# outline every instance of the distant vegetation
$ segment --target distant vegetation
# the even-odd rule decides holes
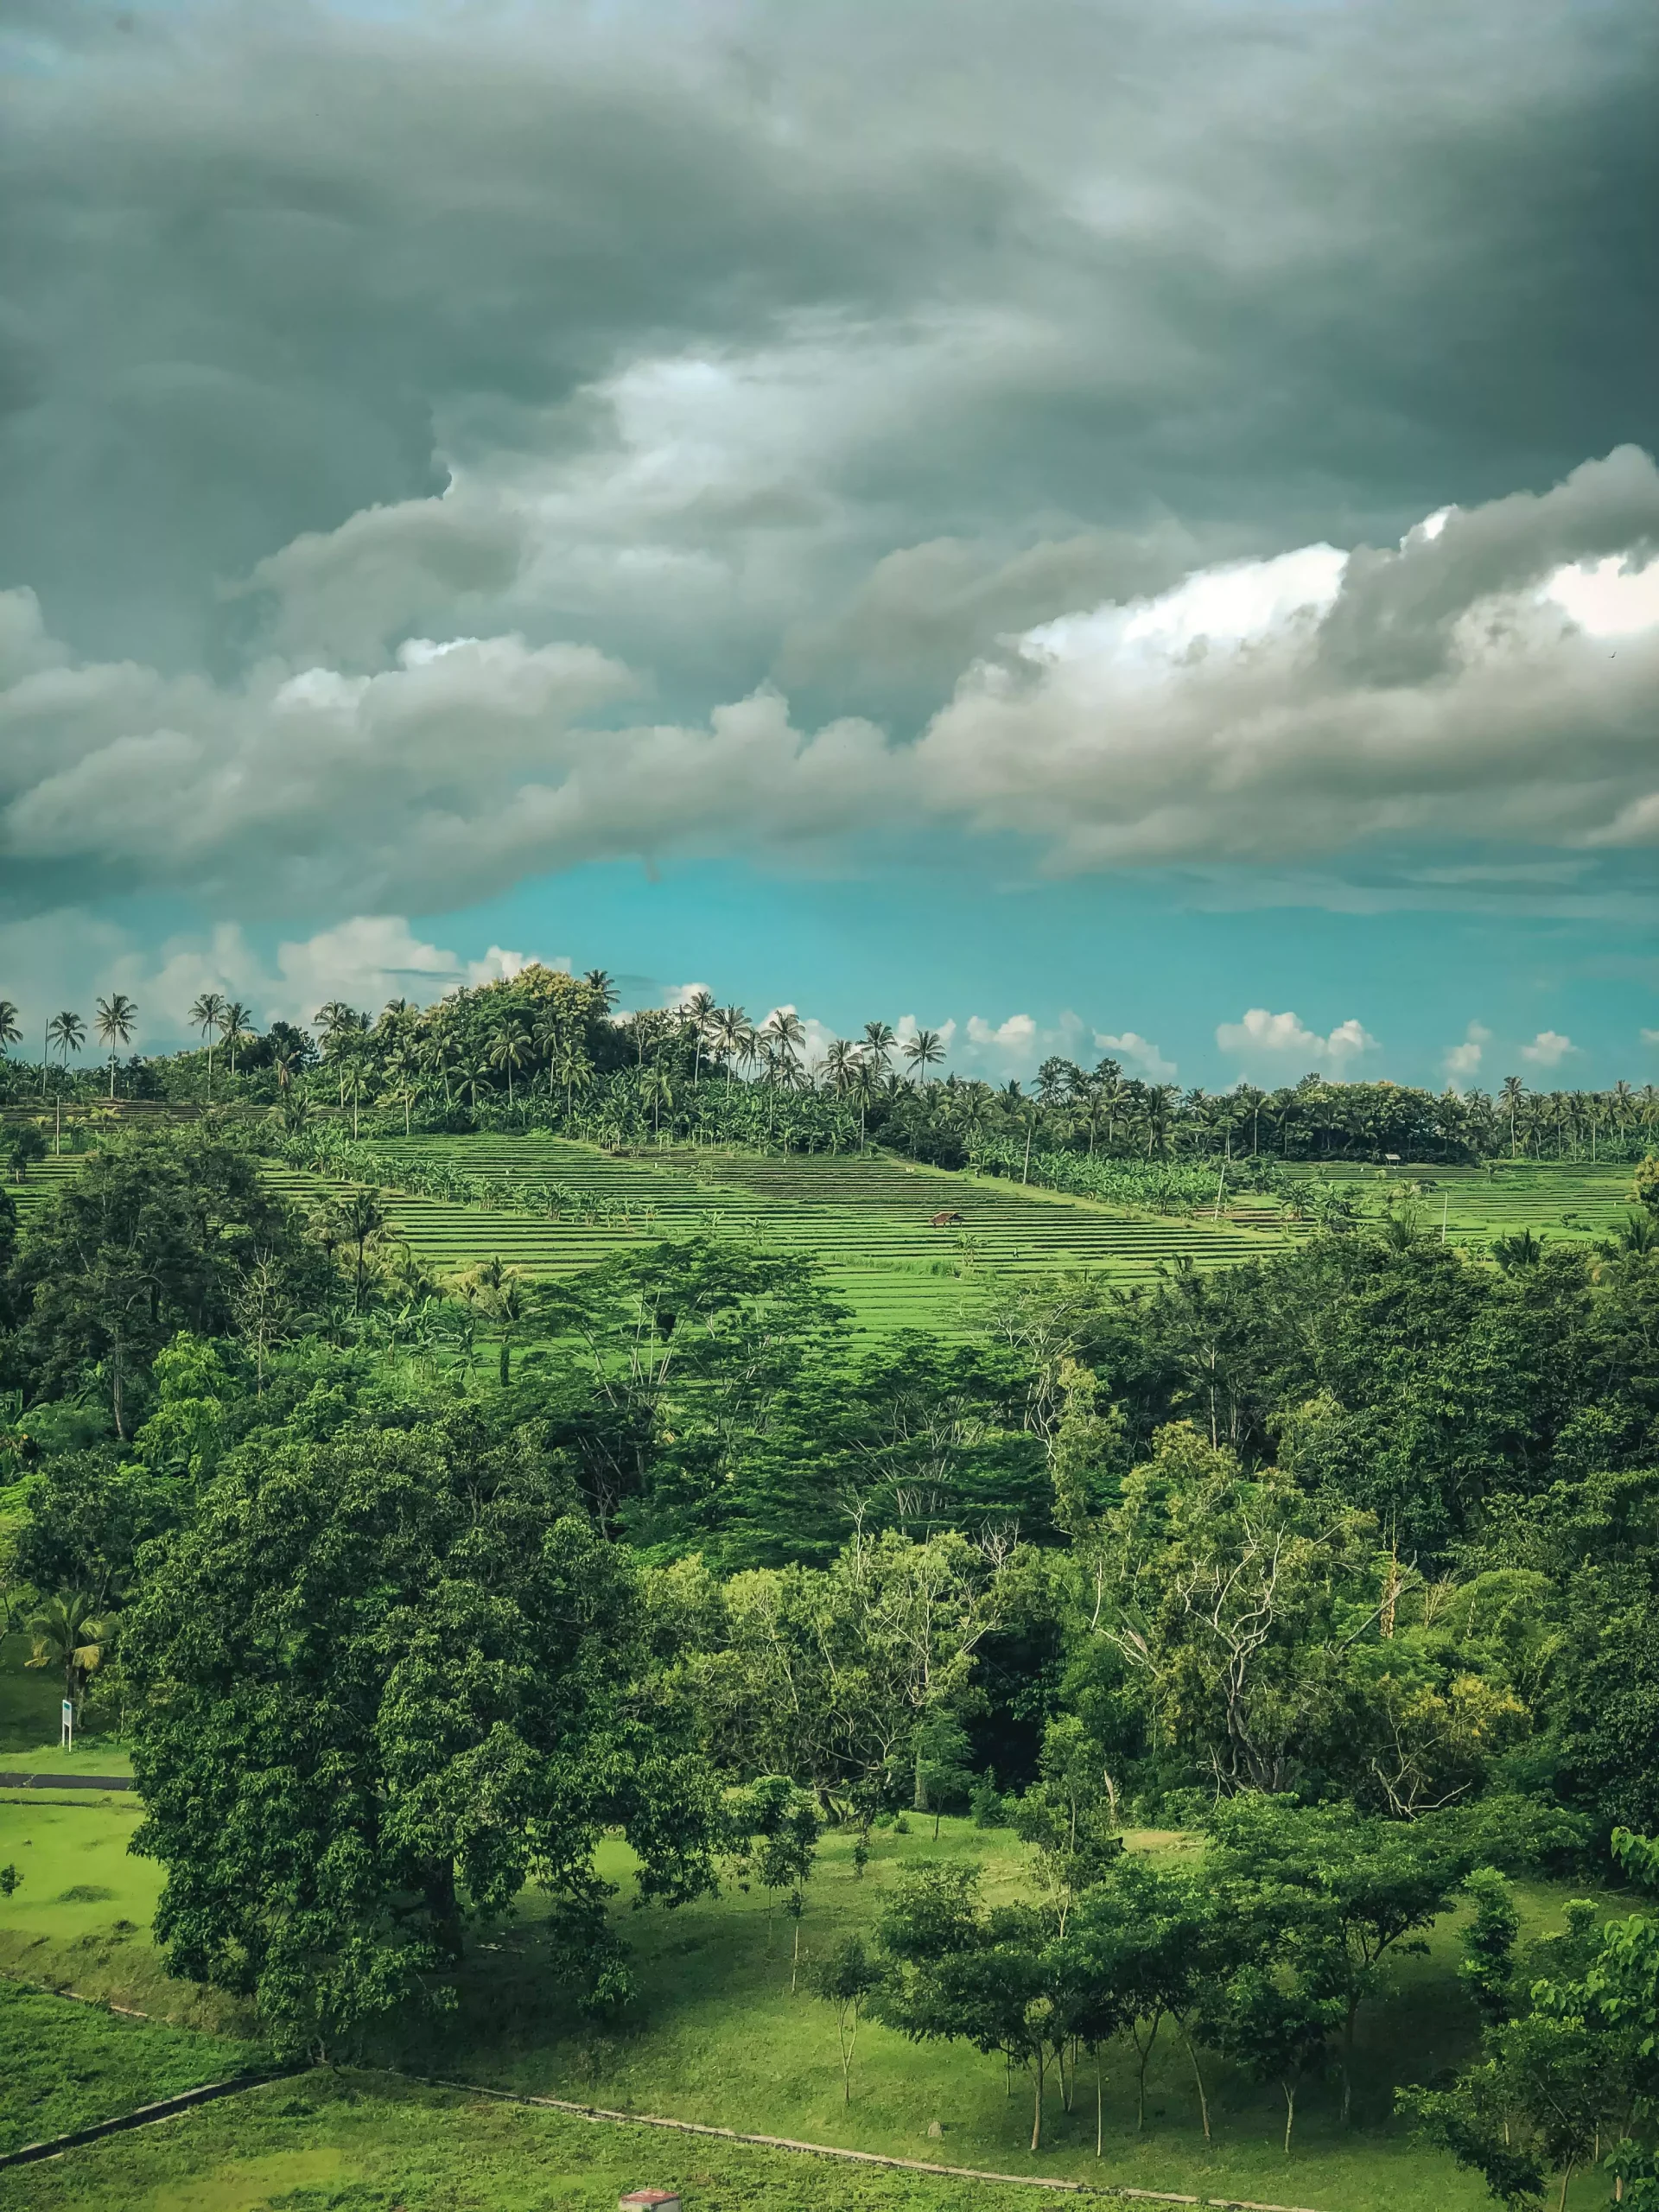
[[[1629,1093],[1497,1130],[1503,1158],[1376,1160],[1351,1107],[1414,1094],[1308,1089],[1172,1109],[1049,1069],[1039,1098],[872,1071],[881,1040],[809,1090],[780,1027],[758,1070],[710,1014],[613,1023],[602,981],[534,973],[426,1013],[332,1014],[318,1054],[212,1018],[202,1059],[138,1065],[203,1085],[195,1113],[43,1089],[5,1124],[24,1145],[0,1210],[0,1604],[21,1674],[129,1747],[143,1802],[105,1809],[61,1867],[1,1807],[0,1958],[74,1957],[74,1972],[168,1974],[292,2055],[423,2050],[447,2074],[495,2044],[510,1950],[525,1945],[535,2060],[597,2074],[646,2049],[682,1944],[705,1948],[694,1980],[722,1986],[731,1946],[761,1936],[776,2034],[853,2114],[875,2029],[885,2079],[995,2082],[975,2126],[1031,2145],[1141,2141],[1179,2094],[1206,2162],[1232,2124],[1255,2130],[1244,2195],[1271,2197],[1260,2140],[1340,2180],[1359,2135],[1458,2162],[1510,2204],[1651,2196],[1659,2149],[1659,1918],[1573,1904],[1548,1882],[1644,1892],[1659,1869],[1659,1163],[1636,1152],[1648,1103]],[[949,1328],[917,1305],[862,1308],[872,1256],[954,1303]],[[132,1823],[156,1900],[151,1949],[117,1905]],[[1421,1945],[1441,1962],[1430,2011],[1401,2025]]]
[[[121,997],[99,1001],[92,1032],[106,1048],[101,1065],[77,1061],[89,1034],[81,1015],[66,1009],[42,1038],[41,1060],[0,1062],[0,1103],[46,1114],[118,1101],[273,1107],[296,1129],[326,1112],[353,1134],[547,1130],[611,1147],[653,1141],[846,1154],[871,1141],[906,1157],[1137,1204],[1198,1203],[1215,1189],[1207,1162],[1249,1160],[1258,1181],[1287,1162],[1396,1160],[1452,1165],[1506,1159],[1633,1162],[1650,1149],[1659,1122],[1659,1094],[1621,1081],[1605,1091],[1534,1091],[1512,1076],[1493,1094],[1325,1080],[1316,1072],[1269,1093],[1244,1083],[1217,1095],[1141,1079],[1109,1058],[1089,1071],[1058,1057],[1042,1065],[1030,1090],[935,1075],[944,1048],[925,1028],[901,1039],[879,1020],[808,1063],[803,1024],[784,1011],[759,1024],[702,992],[675,1010],[613,1015],[614,990],[602,970],[578,978],[533,965],[512,980],[460,989],[425,1009],[396,1000],[375,1017],[334,1001],[318,1009],[310,1030],[280,1021],[257,1033],[245,1007],[208,992],[191,1009],[203,1047],[160,1058],[121,1053],[136,1034],[139,1009]],[[0,1048],[19,1043],[15,1010],[0,1000]]]

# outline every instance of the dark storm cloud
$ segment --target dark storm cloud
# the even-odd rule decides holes
[[[6,478],[0,582],[35,587],[58,626],[90,648],[173,656],[197,643],[213,591],[291,539],[442,485],[436,452],[543,451],[584,434],[571,394],[635,358],[766,345],[792,316],[817,313],[881,329],[925,311],[974,321],[977,373],[896,409],[820,464],[823,483],[849,511],[812,575],[833,595],[895,547],[984,538],[1006,559],[1038,539],[1158,522],[1249,530],[1262,546],[1398,529],[1427,507],[1545,483],[1621,440],[1654,442],[1651,104],[1659,22],[1646,6],[1315,7],[923,4],[899,8],[540,10],[416,9],[369,21],[307,8],[15,13],[4,139]],[[753,663],[770,630],[739,644]]]
[[[1651,546],[1658,314],[1650,274],[1659,16],[1631,0],[1242,5],[1219,0],[570,7],[45,9],[0,6],[0,588],[8,588],[0,765],[8,888],[189,884],[222,903],[394,898],[433,906],[596,852],[814,844],[912,814],[1027,829],[1071,866],[1338,852],[1360,836],[1431,830],[1449,791],[1461,830],[1615,843],[1649,837],[1651,719],[1624,663],[1536,594],[1558,564]],[[1167,594],[1195,569],[1213,580],[1144,619],[1180,643],[1147,690],[1118,616],[1011,650],[1003,640],[1072,612]],[[1357,551],[1302,603],[1224,565],[1323,542]],[[1208,607],[1266,593],[1275,608],[1253,644],[1198,669]],[[1391,549],[1425,513],[1456,503],[1445,531]],[[1554,761],[1584,720],[1590,735],[1559,791]]]

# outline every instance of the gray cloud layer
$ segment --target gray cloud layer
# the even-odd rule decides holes
[[[1653,469],[1618,445],[1659,449],[1650,241],[1659,18],[1631,0],[1328,6],[911,0],[906,7],[407,8],[367,18],[309,8],[11,6],[0,10],[0,850],[15,904],[136,885],[189,886],[219,904],[442,904],[595,852],[823,847],[898,819],[1027,830],[1059,866],[1332,853],[1364,836],[1454,830],[1548,842],[1646,839],[1656,827],[1641,639],[1610,651],[1527,596],[1561,563],[1652,546]],[[1063,656],[999,642],[1068,613],[1165,594],[1192,572],[1325,541],[1357,552],[1330,607],[1147,683],[1081,632]],[[1439,537],[1388,550],[1417,518],[1451,501],[1463,510]]]

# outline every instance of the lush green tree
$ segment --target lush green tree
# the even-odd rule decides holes
[[[1253,1962],[1236,1972],[1222,1988],[1209,2032],[1215,2044],[1255,2079],[1278,2083],[1286,2101],[1283,2148],[1289,2155],[1298,2092],[1304,2081],[1325,2069],[1331,2037],[1342,2022],[1343,1998],[1325,1991],[1303,1964],[1272,1967]]]
[[[627,1973],[607,1928],[592,1852],[607,1827],[620,1827],[639,1856],[641,1895],[675,1901],[709,1886],[715,1802],[704,1769],[652,1685],[641,1596],[629,1561],[576,1510],[568,1476],[533,1435],[499,1444],[465,1411],[399,1431],[338,1430],[329,1443],[264,1434],[227,1457],[124,1620],[124,1661],[135,1704],[134,1760],[147,1812],[137,1844],[167,1869],[156,1930],[172,1969],[251,1995],[284,2048],[330,2047],[421,1990],[442,1994],[469,1920],[499,1913],[530,1878],[551,1889],[583,2001],[603,2005],[626,1994]]]
[[[1486,1867],[1474,1869],[1465,1885],[1473,1908],[1464,1932],[1459,1975],[1485,2027],[1503,2025],[1514,2013],[1517,1999],[1515,1950],[1520,1925],[1512,1883],[1498,1869]]]
[[[26,1122],[9,1130],[6,1140],[6,1159],[12,1180],[20,1184],[26,1180],[29,1166],[46,1156],[48,1147],[45,1133],[36,1123]]]
[[[177,1527],[188,1510],[188,1491],[170,1474],[106,1450],[52,1452],[28,1480],[28,1505],[14,1545],[15,1573],[39,1591],[80,1591],[92,1611],[99,1614],[125,1600],[136,1585],[137,1556],[144,1544]]]
[[[879,2001],[880,2018],[912,2039],[961,2041],[1030,2072],[1033,2093],[1032,2151],[1040,2149],[1046,2084],[1071,2036],[1065,1962],[1046,1915],[1025,1905],[984,1906],[978,1897],[979,1870],[973,1866],[933,1865],[903,1870],[879,1923],[877,1939],[888,1964]]]
[[[1316,1990],[1341,2000],[1343,2120],[1351,2109],[1355,2028],[1361,2004],[1380,1993],[1389,1960],[1423,1948],[1421,1934],[1448,1909],[1470,1866],[1470,1842],[1456,1821],[1444,1817],[1405,1823],[1362,1816],[1349,1803],[1303,1807],[1281,1797],[1239,1796],[1217,1806],[1208,1868],[1219,1896],[1239,1896],[1246,1916],[1274,1900]]]
[[[913,1809],[933,1816],[935,1841],[938,1837],[941,1815],[947,1806],[965,1802],[973,1781],[970,1738],[957,1714],[947,1706],[937,1706],[925,1713],[917,1725],[912,1740]]]
[[[791,1957],[791,1993],[796,1986],[799,1968],[801,1923],[804,1908],[804,1891],[814,1867],[823,1821],[815,1796],[783,1776],[764,1776],[727,1793],[722,1809],[724,1834],[743,1887],[753,1878],[768,1895],[767,1923],[768,1948],[771,1942],[772,1898],[785,1894],[794,1929]]]
[[[1189,2058],[1205,2139],[1211,2135],[1208,2094],[1198,2055],[1199,2024],[1214,2008],[1217,1981],[1236,1960],[1236,1946],[1246,1938],[1246,1922],[1220,1910],[1214,1886],[1185,1869],[1163,1867],[1139,1854],[1123,1853],[1104,1866],[1101,1878],[1079,1898],[1065,1936],[1072,1984],[1097,1992],[1109,2018],[1119,2020],[1128,2035],[1136,2065],[1137,2129],[1145,2129],[1147,2072],[1166,2021],[1173,2027]]]
[[[867,1820],[886,1796],[912,1802],[920,1726],[963,1700],[972,1680],[976,1649],[997,1617],[999,1573],[978,1549],[954,1533],[917,1543],[890,1531],[876,1540],[850,1544],[827,1569],[753,1570],[718,1585],[699,1564],[689,1564],[668,1579],[682,1622],[681,1679],[712,1758],[725,1770],[744,1775],[786,1774],[826,1797],[845,1797]]]
[[[1054,1915],[1058,1934],[1064,1937],[1068,1914],[1084,1894],[1099,1882],[1124,1848],[1111,1782],[1098,1750],[1076,1714],[1065,1714],[1052,1720],[1045,1732],[1037,1781],[1023,1794],[1014,1810],[1013,1826],[1021,1840],[1034,1847],[1040,1876]]]
[[[32,1223],[10,1271],[10,1294],[22,1313],[16,1353],[33,1395],[53,1395],[94,1372],[101,1378],[118,1437],[129,1435],[135,1394],[143,1391],[154,1357],[181,1327],[206,1338],[236,1329],[238,1296],[250,1268],[268,1260],[302,1305],[320,1300],[327,1268],[293,1208],[263,1181],[251,1156],[209,1135],[191,1132],[130,1135],[97,1153]]]
[[[1248,1478],[1230,1451],[1211,1446],[1189,1423],[1160,1431],[1150,1459],[1125,1479],[1122,1503],[1113,1511],[1100,1630],[1142,1684],[1154,1734],[1192,1759],[1224,1790],[1281,1791],[1290,1786],[1345,1726],[1349,1700],[1353,1604],[1368,1594],[1372,1560],[1368,1522],[1351,1510],[1310,1499],[1292,1482],[1270,1471]]]

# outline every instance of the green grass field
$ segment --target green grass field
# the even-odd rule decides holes
[[[1186,2063],[1172,2044],[1154,2064],[1147,2133],[1136,2136],[1128,2056],[1114,2047],[1105,2063],[1106,2158],[1093,2158],[1092,2080],[1086,2072],[1073,2113],[1051,2094],[1042,2152],[1029,2153],[1030,2091],[1022,2076],[1009,2088],[1001,2063],[956,2046],[912,2045],[874,2024],[861,2031],[850,2108],[843,2107],[832,2015],[804,1993],[791,1994],[790,1924],[768,1918],[760,1895],[734,1892],[672,1913],[631,1910],[628,1859],[618,1844],[604,1851],[641,1987],[624,2021],[599,2030],[575,2017],[549,1974],[543,1900],[534,1891],[474,1950],[454,2018],[436,2030],[407,2024],[373,2056],[423,2075],[957,2164],[1312,2206],[1319,2212],[1471,2212],[1486,2200],[1478,2185],[1414,2144],[1389,2114],[1392,2085],[1456,2063],[1472,2046],[1472,2023],[1456,1978],[1456,1929],[1443,1923],[1424,1957],[1402,1961],[1390,1999],[1362,2019],[1357,2125],[1340,2131],[1330,2087],[1305,2092],[1291,2158],[1281,2151],[1278,2100],[1211,2060],[1215,2142],[1204,2145]],[[569,2204],[613,2202],[619,2185],[707,2175],[700,2205],[946,2202],[873,2177],[846,2177],[847,2195],[828,2169],[773,2171],[755,2153],[651,2145],[638,2155],[581,2126],[397,2094],[364,2081],[315,2105],[314,2093],[261,2092],[258,2121],[200,2115],[157,2132],[160,2140],[75,2153],[43,2194],[0,2192],[0,2203],[43,2206],[104,2200],[160,2206]],[[0,1906],[0,1968],[229,2037],[251,2025],[228,2000],[163,1977],[147,1939],[160,1870],[125,1852],[138,1808],[130,1798],[49,1803],[11,1796],[0,1802],[0,1860],[22,1868],[23,1885]],[[802,1927],[809,1955],[872,1921],[899,1866],[933,1855],[982,1861],[991,1894],[1020,1883],[1023,1849],[1008,1834],[947,1819],[937,1847],[924,1822],[908,1835],[878,1830],[873,1864],[855,1879],[848,1836],[826,1835]],[[1531,1885],[1524,1900],[1534,1929],[1556,1922],[1566,1891]],[[1191,1853],[1189,1839],[1141,1834],[1135,1848]],[[283,2196],[312,2187],[359,2195]],[[1592,2183],[1568,2202],[1599,2202]]]
[[[875,2171],[638,2127],[590,2124],[573,2117],[399,2083],[370,2073],[316,2071],[0,2177],[0,2208],[10,2212],[611,2212],[624,2190],[672,2185],[688,2212],[1040,2212],[1048,2200],[1038,2190]]]
[[[1495,1237],[1529,1230],[1545,1242],[1583,1243],[1609,1236],[1636,1211],[1630,1165],[1601,1166],[1503,1161],[1495,1169],[1403,1166],[1386,1170],[1334,1166],[1322,1171],[1324,1177],[1354,1192],[1370,1214],[1399,1200],[1403,1185],[1415,1185],[1423,1226],[1432,1235],[1445,1226],[1448,1241],[1480,1251]]]
[[[99,2006],[76,2004],[12,1981],[0,1980],[0,2079],[7,2088],[0,2111],[0,2152],[48,2139],[204,2083],[229,2078],[248,2069],[258,2054],[247,2044],[117,2017]]]

